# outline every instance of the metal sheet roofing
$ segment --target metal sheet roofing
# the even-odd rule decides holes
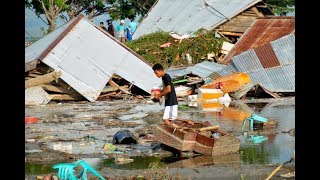
[[[246,72],[251,71],[260,70],[264,69],[261,63],[260,62],[258,57],[253,49],[251,49],[242,53],[237,56],[234,56],[232,62],[238,71],[242,72]]]
[[[193,33],[201,28],[211,30],[215,28],[234,17],[241,12],[261,1],[262,0],[158,0],[148,13],[139,26],[133,36],[133,39],[137,39],[141,36],[154,32],[159,31],[171,32],[175,32],[179,34],[186,34],[193,35]]]
[[[190,73],[186,70],[188,66],[173,66],[169,68],[166,71],[166,73],[170,75],[172,79],[173,79],[184,76],[185,75],[189,74]]]
[[[248,73],[252,82],[252,83],[261,85],[267,89],[273,92],[295,92],[295,59],[294,55],[295,51],[295,41],[294,34],[289,34],[269,43],[256,48],[250,49],[232,58],[232,62],[230,63],[224,68],[210,75],[211,78],[214,79],[218,77],[232,74],[235,72],[241,72]],[[276,61],[266,55],[258,57],[255,50],[258,48],[263,51],[267,52],[272,50],[278,59],[276,59],[279,64],[274,67],[274,63],[271,68],[270,65]],[[263,66],[262,62],[268,65]]]
[[[249,49],[258,47],[263,45],[271,41],[273,41],[282,37],[289,34],[294,33],[295,29],[295,17],[285,16],[270,16],[266,17],[260,17],[255,20],[251,27],[248,28],[228,54],[227,54],[223,60],[223,63],[228,64],[233,57]]]
[[[76,18],[72,20],[56,29],[52,32],[47,34],[47,35],[33,43],[29,46],[25,48],[25,63],[28,63],[32,61],[37,60],[44,50],[48,48],[50,44],[52,44],[73,22]]]
[[[79,15],[55,40],[45,49],[41,53],[39,59],[55,70],[59,70],[63,73],[60,78],[70,85],[74,89],[83,96],[90,101],[95,101],[100,94],[102,90],[114,73],[121,74],[127,78],[141,89],[149,93],[154,83],[161,84],[161,80],[155,76],[150,65],[146,63],[141,57],[107,33],[102,30],[82,15]],[[137,73],[138,69],[142,75],[149,78],[146,82],[145,79],[138,79]]]
[[[193,66],[187,68],[186,71],[187,71],[193,74],[203,78],[207,77],[214,72],[220,71],[219,70],[224,68],[227,65],[224,65],[207,61],[203,61],[203,62],[197,64]]]
[[[281,65],[283,65],[295,63],[295,36],[294,34],[290,34],[285,36],[284,36],[274,41],[270,42],[270,43],[277,58]]]

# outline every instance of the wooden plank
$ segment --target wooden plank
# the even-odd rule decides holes
[[[114,92],[120,89],[118,88],[120,87],[116,87],[110,86],[112,87],[104,87],[101,93],[105,93]]]
[[[35,78],[29,79],[25,81],[25,89],[32,87],[41,85],[47,83],[52,82],[50,81],[56,80],[60,77],[62,73],[59,71],[55,71],[50,73],[49,73],[42,76],[37,77]]]
[[[118,88],[122,91],[127,94],[131,94],[131,92],[127,91],[125,88],[120,86],[111,79],[110,79],[108,83],[113,87],[117,87]]]
[[[38,87],[33,87],[25,89],[25,105],[44,105],[48,103],[51,99],[50,95],[44,90],[41,87],[37,86]]]
[[[251,8],[254,13],[255,13],[260,17],[264,17],[264,14],[259,11],[256,7],[253,7]]]
[[[59,86],[57,85],[48,84],[44,84],[40,86],[44,89],[44,90],[58,93],[74,94],[81,95],[73,89],[71,88],[67,89],[69,88]]]
[[[63,94],[50,94],[51,100],[58,100],[62,101],[69,100],[82,100],[83,98],[83,97],[79,95]]]
[[[221,33],[224,35],[229,35],[236,36],[240,36],[244,33],[233,32],[230,32],[222,31]]]

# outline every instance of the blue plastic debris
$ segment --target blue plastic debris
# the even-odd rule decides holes
[[[54,169],[58,169],[58,178],[62,180],[88,180],[87,177],[87,173],[88,171],[97,177],[101,180],[105,180],[105,178],[100,175],[97,171],[83,160],[79,160],[73,163],[65,163],[57,164],[52,167]],[[77,175],[74,174],[74,168],[78,166],[81,166],[83,170]]]
[[[269,120],[265,118],[255,114],[253,114],[249,117],[248,117],[243,121],[241,130],[243,131],[244,126],[245,128],[246,121],[249,121],[249,130],[252,131],[253,131],[253,125],[254,121],[262,123],[264,123],[268,121]]]

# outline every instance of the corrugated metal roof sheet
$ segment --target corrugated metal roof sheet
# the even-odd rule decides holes
[[[281,65],[283,65],[295,63],[295,36],[294,34],[291,34],[284,36],[274,41],[270,42],[271,45],[275,54],[277,57]]]
[[[229,20],[236,15],[257,3],[262,0],[195,0],[158,0],[154,6],[149,12],[135,32],[132,38],[136,39],[143,35],[149,34],[156,31],[175,32],[179,34],[190,34],[190,35],[201,28],[211,30],[215,28],[221,24]]]
[[[218,71],[211,74],[210,75],[209,77],[213,79],[213,80],[220,77],[225,76],[232,74],[236,72],[238,72],[238,70],[234,66],[233,64],[229,64],[227,65],[223,68],[219,70]]]
[[[289,64],[291,65],[280,66],[262,70],[258,71],[253,71],[248,73],[252,82],[257,83],[261,85],[267,89],[273,92],[295,92],[295,72],[294,74],[295,65],[293,64]]]
[[[244,52],[238,55],[233,57],[232,64],[234,64],[234,65],[239,72],[246,72],[260,70],[264,69],[258,57],[253,49],[251,49],[249,50]]]
[[[251,27],[248,28],[235,45],[222,61],[226,64],[229,63],[233,57],[251,48],[255,48],[289,34],[293,33],[295,29],[295,17],[281,16],[270,16],[268,17],[260,17],[255,20]]]
[[[42,38],[33,43],[25,49],[25,63],[28,63],[35,60],[41,55],[43,51],[49,47],[49,45],[53,43],[55,39],[57,39],[73,22],[77,18],[74,18],[74,19],[56,29],[52,32],[48,34]]]
[[[268,68],[276,66],[279,66],[280,64],[270,44],[268,43],[266,44],[265,44],[256,48],[254,48],[254,50],[257,56],[260,61],[260,62],[264,68]]]
[[[186,69],[190,66],[172,66],[166,70],[166,74],[167,72],[171,77],[173,79],[184,76],[185,75],[189,74],[189,73]]]
[[[81,14],[73,21],[75,22],[70,24],[60,36],[55,39],[53,44],[41,52],[42,61],[55,70],[59,70],[63,73],[60,78],[70,85],[74,89],[90,101],[95,101],[111,77],[116,71],[118,75],[123,74],[124,78],[133,83],[143,90],[149,93],[154,84],[160,85],[162,80],[155,76],[150,65],[144,62],[142,58],[110,35],[99,28]],[[138,72],[143,76],[148,77],[147,82],[145,78],[139,79]]]
[[[207,77],[214,72],[217,72],[227,66],[225,65],[224,65],[207,61],[203,61],[203,62],[197,64],[191,67],[189,67],[185,70],[193,74],[203,78]]]

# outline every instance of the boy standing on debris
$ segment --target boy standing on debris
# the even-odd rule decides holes
[[[178,104],[178,103],[174,86],[173,85],[170,75],[164,72],[163,67],[161,64],[155,64],[152,68],[155,74],[158,78],[162,78],[163,88],[162,92],[154,95],[156,99],[158,99],[163,96],[165,96],[165,108],[163,116],[163,120],[166,125],[174,125],[170,122],[177,118]]]

